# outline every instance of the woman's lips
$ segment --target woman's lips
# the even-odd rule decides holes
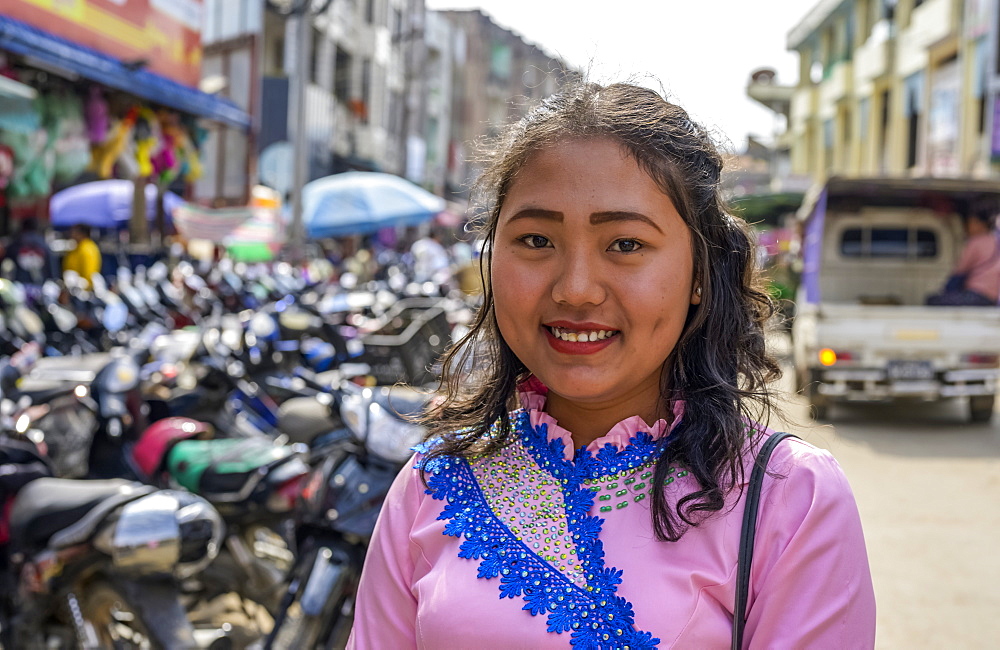
[[[592,354],[604,349],[613,343],[621,333],[617,330],[600,324],[590,323],[578,323],[556,322],[546,324],[542,326],[547,342],[558,352],[568,354]]]

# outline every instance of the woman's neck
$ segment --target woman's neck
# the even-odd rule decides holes
[[[557,421],[560,426],[571,432],[574,448],[585,447],[595,440],[605,435],[617,424],[625,419],[638,415],[648,424],[653,425],[658,419],[666,419],[669,424],[671,417],[669,411],[658,394],[653,400],[644,394],[617,400],[610,404],[594,404],[574,402],[566,399],[550,391],[546,400],[545,411]]]

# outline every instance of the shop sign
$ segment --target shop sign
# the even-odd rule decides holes
[[[43,31],[93,49],[127,63],[133,62],[150,71],[191,87],[197,87],[201,74],[202,49],[201,44],[202,0],[3,0],[3,13]]]

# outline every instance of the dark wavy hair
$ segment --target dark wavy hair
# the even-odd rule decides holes
[[[471,457],[494,452],[509,442],[513,435],[509,411],[517,406],[516,389],[531,373],[502,338],[496,319],[494,297],[488,277],[499,212],[518,172],[533,153],[553,143],[569,139],[610,138],[628,152],[670,198],[692,233],[694,278],[703,291],[701,304],[691,306],[683,332],[662,371],[664,413],[675,399],[685,400],[684,416],[655,465],[653,485],[663,485],[671,466],[682,465],[696,478],[700,489],[681,497],[672,508],[663,490],[651,490],[652,523],[659,540],[675,541],[705,517],[724,508],[726,493],[743,485],[743,457],[754,434],[753,422],[772,408],[768,383],[781,375],[778,366],[765,352],[764,324],[775,309],[756,272],[755,244],[746,222],[727,213],[719,191],[723,159],[706,130],[692,121],[684,110],[649,89],[623,82],[605,86],[578,81],[547,99],[501,134],[485,157],[477,195],[488,216],[484,229],[486,244],[483,257],[484,301],[467,335],[445,356],[440,386],[445,398],[427,417],[431,437],[440,439],[427,456]]]

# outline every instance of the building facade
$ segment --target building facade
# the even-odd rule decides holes
[[[820,181],[832,175],[983,177],[993,175],[993,102],[996,73],[996,4],[994,0],[822,0],[789,32],[787,46],[799,54],[799,80],[792,94],[786,139],[790,147],[791,171]]]
[[[6,0],[0,4],[0,234],[16,229],[15,222],[27,217],[48,218],[49,196],[62,189],[92,180],[125,179],[155,184],[192,200],[215,201],[223,196],[201,181],[214,172],[214,161],[206,156],[205,135],[224,128],[246,139],[253,123],[245,105],[229,99],[227,95],[200,90],[205,51],[203,36],[203,4],[201,0],[183,2],[47,3],[28,0]],[[132,243],[142,242],[149,236],[144,220],[138,217]],[[247,195],[247,172],[243,171],[231,193]]]
[[[424,9],[422,0],[360,0],[356,2],[325,2],[320,11],[309,15],[305,101],[305,122],[309,180],[352,169],[385,171],[405,176],[408,146],[419,151],[421,146],[411,144],[407,126],[420,118],[421,81],[417,67],[422,59]],[[278,11],[270,2],[264,16],[262,58],[263,88],[262,126],[259,147],[264,165],[271,159],[282,161],[288,158],[296,120],[290,80],[296,72],[295,62],[299,46],[294,20]]]
[[[563,61],[546,53],[543,49],[522,39],[519,35],[498,25],[487,15],[479,10],[439,12],[457,31],[451,101],[451,128],[445,198],[464,199],[468,197],[471,185],[480,170],[474,159],[476,143],[497,133],[501,127],[525,114],[529,107],[539,100],[555,92],[568,77],[575,74]]]

